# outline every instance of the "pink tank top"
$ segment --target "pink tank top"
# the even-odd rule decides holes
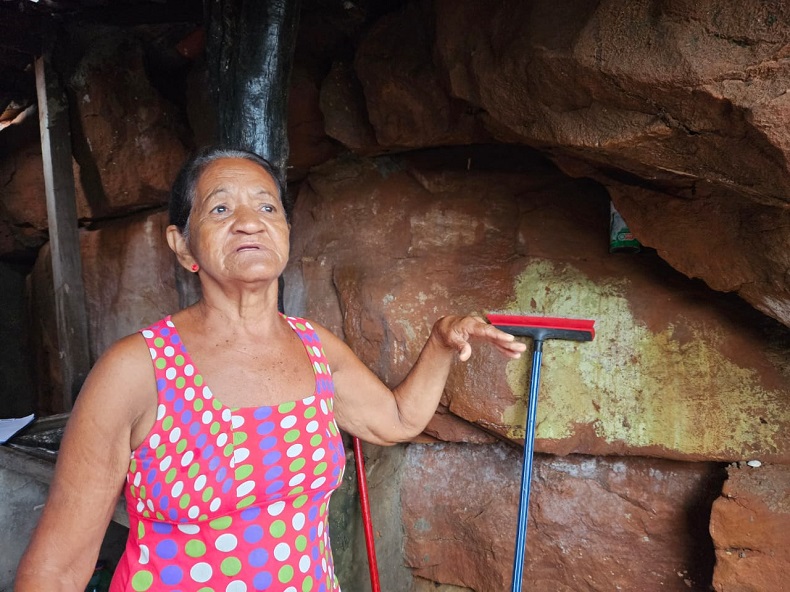
[[[341,484],[345,459],[342,441],[333,414],[333,380],[318,337],[308,321],[286,316],[286,320],[302,341],[315,374],[316,392],[310,397],[273,406],[229,408],[216,398],[193,364],[169,316],[141,332],[148,345],[156,373],[158,404],[156,423],[144,442],[132,453],[125,492],[130,523],[129,539],[111,584],[110,591],[248,592],[262,590],[274,592],[340,591],[334,570],[327,523],[329,496]]]

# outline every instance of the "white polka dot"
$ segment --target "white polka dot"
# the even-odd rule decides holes
[[[213,512],[218,510],[221,504],[221,500],[218,498],[214,498],[210,504],[209,509]]]
[[[188,516],[192,519],[196,519],[199,515],[199,508],[196,506],[191,506],[188,511]]]
[[[327,565],[325,557],[324,559],[323,557],[321,562],[322,568],[322,569],[325,573],[327,570]]]
[[[153,331],[147,329],[142,331],[142,335],[147,338],[152,338],[154,335]]]
[[[324,448],[318,448],[313,452],[312,456],[312,460],[317,462],[324,458],[326,451]]]
[[[221,535],[216,539],[215,546],[217,550],[224,552],[228,552],[233,551],[236,547],[238,543],[236,536],[227,533],[222,535]]]
[[[302,400],[303,404],[306,406],[310,406],[315,401],[315,397],[314,395]]]
[[[188,450],[182,457],[180,463],[182,467],[185,467],[189,465],[193,461],[194,457],[194,453],[192,450]]]
[[[300,473],[292,477],[289,481],[289,486],[293,487],[298,485],[303,482],[306,478],[304,474]]]
[[[243,448],[234,449],[233,456],[233,460],[238,463],[242,462],[248,458],[250,453],[249,449]]]
[[[171,490],[171,493],[172,497],[180,497],[181,494],[183,490],[184,485],[182,481],[177,481],[173,486]]]
[[[213,394],[211,390],[208,386],[204,386],[202,392],[204,398],[208,399],[212,398]]]
[[[196,564],[192,567],[190,571],[190,575],[193,581],[201,583],[207,582],[212,576],[212,568],[207,562],[201,562]]]
[[[171,319],[169,319],[166,321],[166,325],[169,327],[174,328],[174,325]]]
[[[195,390],[191,387],[187,387],[184,392],[185,400],[190,401],[194,398],[195,394]]]
[[[174,355],[175,351],[173,347],[171,346],[166,346],[163,351],[164,351],[164,355],[168,357],[172,357]]]
[[[227,587],[225,588],[225,592],[247,592],[248,589],[246,583],[236,580],[238,581],[233,581],[229,583]]]
[[[289,447],[286,453],[289,458],[294,458],[301,454],[303,447],[301,444],[297,443]]]
[[[220,433],[217,439],[217,446],[220,447],[224,447],[227,442],[228,438],[228,437],[227,433],[223,432],[221,433]]]
[[[156,351],[154,348],[149,348],[149,352],[152,360],[155,360],[157,356],[157,352]]]
[[[301,573],[307,573],[310,567],[311,561],[309,555],[304,555],[300,558],[299,565],[299,569]]]
[[[152,499],[147,499],[146,502],[146,506],[147,506],[149,510],[154,511],[154,507]]]
[[[173,457],[169,455],[168,455],[164,457],[160,463],[160,471],[165,471],[169,468],[171,463],[173,459]]]
[[[166,370],[165,375],[167,379],[172,380],[176,377],[176,369],[172,367],[168,367]]]
[[[227,422],[231,421],[232,415],[230,409],[226,408],[222,410],[222,415],[221,413],[222,420]]]
[[[135,487],[139,487],[140,484],[142,479],[142,473],[138,472],[135,475],[134,479],[133,484]]]
[[[272,504],[268,507],[268,512],[271,516],[275,517],[281,514],[285,507],[285,502],[279,501]]]
[[[322,486],[326,482],[326,478],[322,476],[315,480],[311,485],[311,489],[316,489]]]
[[[200,475],[195,481],[194,487],[195,491],[199,492],[200,491],[205,487],[207,479],[205,475]]]
[[[255,486],[255,480],[249,480],[237,487],[236,491],[237,497],[241,497],[245,496],[253,490]]]
[[[292,521],[292,525],[295,530],[301,530],[305,524],[305,517],[303,513],[299,512],[293,516]]]
[[[305,320],[304,323],[305,327],[310,330],[313,330],[313,327],[310,322]]]
[[[322,399],[320,402],[320,406],[321,410],[324,415],[328,414],[328,410],[327,408],[326,401]]]
[[[290,555],[290,547],[285,543],[280,543],[275,546],[274,553],[275,558],[280,561],[286,561]]]
[[[315,356],[320,357],[321,355],[321,351],[318,346],[314,346],[316,345],[312,346],[313,352]]]
[[[183,370],[185,375],[188,376],[192,376],[194,373],[194,368],[192,364],[187,364],[184,368]]]
[[[317,374],[319,374],[321,373],[321,369],[320,365],[317,361],[313,363],[314,372]]]
[[[138,500],[137,506],[136,508],[138,512],[139,513],[143,511],[145,507],[143,500]]]
[[[327,374],[331,374],[331,371],[329,363],[327,363],[329,362],[325,363],[326,372]]]
[[[196,534],[200,532],[199,526],[190,524],[183,524],[178,526],[178,530],[185,534],[192,535]]]
[[[244,419],[242,416],[234,415],[233,415],[231,420],[231,424],[233,428],[237,428],[241,427],[244,423]]]
[[[202,420],[203,424],[207,425],[211,423],[213,419],[213,415],[211,411],[210,410],[206,410],[202,415],[201,422]]]
[[[290,415],[281,420],[280,425],[283,429],[289,429],[295,425],[297,420],[296,416]]]
[[[139,563],[143,565],[148,564],[150,557],[150,553],[147,545],[140,545],[140,556]]]
[[[309,433],[313,433],[317,431],[319,427],[319,423],[315,420],[313,420],[308,423],[306,427],[306,431]]]
[[[175,443],[179,440],[181,435],[181,431],[180,427],[175,427],[170,433],[169,439],[171,443]]]
[[[166,412],[166,408],[164,405],[160,404],[157,408],[157,420],[160,420],[165,416]]]

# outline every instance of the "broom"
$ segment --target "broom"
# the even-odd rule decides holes
[[[488,314],[488,319],[495,327],[512,335],[532,338],[534,343],[528,409],[524,442],[524,451],[515,552],[511,592],[521,592],[527,529],[527,518],[532,470],[539,380],[542,357],[543,341],[550,339],[556,339],[578,341],[591,341],[594,337],[594,320],[588,320],[494,314]]]

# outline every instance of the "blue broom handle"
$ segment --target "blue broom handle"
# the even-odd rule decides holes
[[[526,547],[527,521],[531,482],[538,396],[543,340],[535,339],[530,380],[530,387],[524,446],[521,487],[518,515],[518,524],[511,592],[521,592],[523,575],[524,559]]]

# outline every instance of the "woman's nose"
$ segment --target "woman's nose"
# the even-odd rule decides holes
[[[234,214],[233,229],[239,231],[249,233],[257,232],[263,229],[264,225],[261,217],[257,211],[253,208],[245,205],[243,205],[236,208]]]

